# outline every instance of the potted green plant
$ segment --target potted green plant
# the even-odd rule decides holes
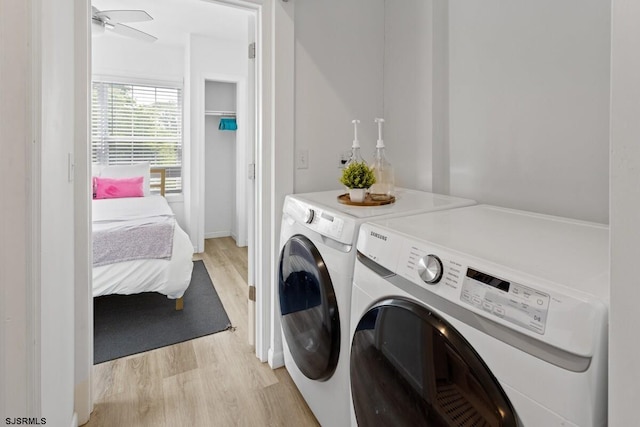
[[[346,166],[339,181],[349,189],[349,195],[352,202],[363,202],[368,188],[375,183],[375,177],[371,168],[364,162],[352,162]]]

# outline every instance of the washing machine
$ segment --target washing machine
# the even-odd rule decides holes
[[[368,223],[360,226],[352,297],[350,371],[352,425],[437,426],[605,426],[607,422],[607,334],[609,281],[608,228],[603,225],[483,205]]]
[[[338,427],[350,424],[349,369],[349,329],[351,290],[356,253],[355,246],[360,224],[367,220],[434,211],[472,205],[475,201],[405,189],[397,189],[395,204],[371,207],[353,206],[340,203],[337,198],[345,191],[328,191],[287,196],[284,203],[281,232],[279,270],[279,308],[281,314],[285,367],[319,422],[324,426]]]

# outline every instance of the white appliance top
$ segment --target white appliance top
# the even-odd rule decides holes
[[[345,193],[345,190],[334,190],[319,192],[296,194],[290,196],[315,205],[321,206],[336,213],[346,214],[354,218],[367,220],[386,215],[409,215],[418,213],[473,205],[476,201],[461,198],[402,188],[396,188],[395,195],[396,199],[395,203],[386,205],[369,207],[357,206],[351,206],[338,202],[337,197]]]
[[[388,230],[392,234],[401,233],[413,239],[422,241],[513,270],[591,295],[604,302],[609,301],[609,228],[605,225],[484,205],[477,205],[456,209],[372,222],[372,229]]]

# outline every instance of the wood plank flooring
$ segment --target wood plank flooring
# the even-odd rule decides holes
[[[272,370],[256,358],[253,348],[247,344],[247,250],[236,246],[232,238],[207,239],[204,253],[195,255],[193,259],[202,259],[235,329],[215,334],[167,347],[107,362],[94,366],[93,384],[95,407],[87,426],[140,426],[167,427],[190,426],[318,426],[316,420],[284,368]]]

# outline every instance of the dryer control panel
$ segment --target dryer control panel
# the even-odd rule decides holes
[[[472,268],[467,268],[466,274],[464,278],[460,295],[460,301],[473,306],[493,315],[537,333],[544,335],[550,299],[549,295],[523,285],[487,274]]]

